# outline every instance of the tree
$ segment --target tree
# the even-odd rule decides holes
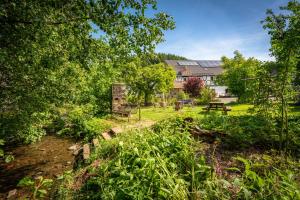
[[[294,87],[296,92],[297,92],[296,96],[295,100],[296,98],[296,104],[299,105],[300,105],[300,61],[298,61],[296,72],[295,78],[293,82]]]
[[[160,62],[164,62],[166,60],[187,60],[187,58],[183,56],[173,54],[167,53],[158,53],[156,54],[158,58],[160,61]]]
[[[251,86],[247,84],[246,79],[255,78],[255,72],[260,63],[259,61],[253,58],[247,58],[249,59],[244,58],[240,52],[236,51],[234,53],[234,57],[231,59],[226,57],[222,57],[222,60],[224,72],[217,78],[217,82],[228,87],[229,90],[232,94],[237,96],[239,101],[243,100],[248,102],[250,97],[251,99]]]
[[[193,97],[198,97],[202,88],[204,87],[204,81],[201,79],[196,77],[192,77],[187,80],[187,81],[184,85],[184,91],[191,95]]]
[[[119,67],[134,55],[154,50],[155,45],[163,40],[163,30],[174,28],[174,23],[171,17],[164,13],[158,12],[151,17],[146,16],[145,11],[151,9],[156,9],[156,1],[140,0],[121,0],[101,1],[93,0],[87,1],[83,0],[65,1],[54,0],[50,1],[22,1],[13,0],[0,3],[0,87],[1,137],[9,136],[13,139],[22,139],[27,138],[29,142],[38,139],[42,132],[43,116],[47,116],[53,107],[61,106],[67,103],[83,104],[92,103],[106,99],[101,97],[109,95],[108,84],[119,75],[116,71],[120,71]],[[91,37],[91,33],[96,30],[100,30],[104,34],[98,39]],[[92,80],[99,80],[96,85],[102,88],[91,87]],[[99,105],[106,105],[106,102],[97,104],[98,109],[104,109]]]
[[[176,77],[175,70],[174,72],[173,68],[162,63],[158,64],[150,65],[146,66],[142,66],[136,63],[131,63],[131,71],[130,69],[131,74],[127,76],[127,80],[126,81],[133,93],[140,98],[144,97],[144,105],[149,105],[151,96],[155,94],[165,93],[169,91],[173,86],[174,81]]]
[[[164,60],[187,60],[187,58],[173,54],[165,53],[152,53],[148,54],[144,54],[139,56],[143,61],[143,62],[148,64],[147,65],[163,63],[166,61]]]
[[[276,80],[278,83],[276,98],[278,98],[280,103],[278,109],[279,113],[278,117],[280,120],[280,126],[281,128],[279,138],[280,136],[281,147],[283,142],[283,135],[285,135],[286,148],[288,145],[289,138],[288,115],[288,101],[293,98],[294,90],[292,86],[292,82],[295,78],[296,70],[296,66],[299,61],[300,49],[300,4],[298,1],[293,0],[289,1],[287,5],[279,8],[284,12],[277,14],[275,14],[272,10],[268,10],[266,19],[263,21],[265,30],[266,28],[271,38],[271,48],[270,50],[272,54],[276,59],[277,64],[276,73]]]

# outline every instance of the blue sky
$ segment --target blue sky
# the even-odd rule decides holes
[[[269,55],[269,37],[266,30],[263,29],[260,21],[264,19],[265,15],[266,9],[270,8],[278,11],[278,7],[286,4],[289,0],[158,0],[158,10],[165,12],[173,16],[176,23],[176,29],[174,30],[165,32],[165,41],[157,46],[156,52],[171,53],[184,56],[191,59],[218,59],[222,56],[232,57],[233,51],[238,50],[247,57],[255,57],[262,60],[273,60]]]

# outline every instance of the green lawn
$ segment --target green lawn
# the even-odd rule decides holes
[[[177,116],[196,117],[201,117],[205,115],[207,113],[202,111],[202,106],[189,107],[187,106],[183,108],[183,109],[179,111],[175,111],[173,107],[170,106],[166,108],[156,108],[152,107],[144,108],[141,109],[142,120],[146,120],[161,121],[161,120]],[[246,104],[238,104],[234,105],[231,105],[232,111],[228,111],[228,115],[232,115],[235,116],[249,114],[248,109],[252,107],[252,105]],[[290,114],[293,115],[300,116],[300,106],[293,106],[295,107],[290,107]],[[138,118],[138,114],[134,114],[131,118],[131,120],[136,121]],[[221,114],[221,111],[217,111],[220,112]]]
[[[202,111],[202,106],[189,107],[189,106],[184,107],[183,109],[179,111],[175,111],[173,107],[170,106],[166,108],[153,108],[155,107],[142,108],[141,113],[143,121],[144,120],[146,120],[161,121],[161,120],[177,116],[193,117],[196,118],[204,116],[207,113]],[[247,110],[251,107],[251,105],[245,104],[238,104],[240,105],[235,105],[231,106],[232,110],[232,111],[228,112],[228,115],[242,115],[247,114]],[[138,119],[138,114],[134,114],[131,119],[134,120]],[[220,112],[221,114],[221,111],[217,111]]]
[[[173,106],[171,106],[164,108],[146,107],[141,109],[142,122],[143,121],[159,121],[170,118],[178,116],[198,118],[204,117],[203,116],[207,113],[202,111],[202,106],[196,106],[192,107],[186,106],[181,110],[179,111],[175,111]],[[121,117],[116,117],[108,119],[107,118],[107,122],[111,124],[112,126],[121,125],[127,125],[134,124],[138,122],[138,113],[132,115],[129,122],[127,118]],[[253,106],[249,104],[233,104],[235,105],[230,105],[232,109],[232,110],[228,112],[228,115],[236,116],[250,114],[247,110]],[[299,116],[300,116],[300,106],[292,106],[294,107],[290,107],[290,115]],[[221,113],[221,111],[217,112]]]

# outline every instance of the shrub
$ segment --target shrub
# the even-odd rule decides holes
[[[178,92],[177,96],[177,100],[184,100],[189,98],[189,95],[184,92],[185,91],[181,91],[179,92]]]
[[[193,97],[198,97],[200,93],[200,91],[204,86],[204,81],[201,79],[196,77],[192,77],[187,80],[187,81],[184,85],[184,91],[191,95]]]
[[[201,104],[207,104],[212,101],[216,98],[216,94],[215,91],[207,87],[205,87],[201,90],[200,97],[198,100],[198,103]]]
[[[28,144],[36,142],[40,140],[45,134],[46,136],[46,132],[45,128],[50,125],[53,117],[53,115],[49,112],[43,112],[39,113],[34,113],[31,115],[31,119],[35,122],[31,124],[29,124],[22,130],[18,129],[20,130],[17,133],[18,138],[19,136],[19,140],[26,144]]]
[[[67,135],[76,138],[84,138],[85,140],[89,140],[95,137],[110,127],[102,118],[93,117],[92,108],[89,104],[85,106],[69,106],[62,108],[58,110],[57,117],[54,121],[52,128],[60,135]]]
[[[243,116],[233,116],[223,115],[213,112],[211,114],[206,116],[198,121],[198,125],[204,129],[219,131],[226,133],[229,136],[223,141],[227,146],[233,148],[238,148],[247,147],[255,144],[257,145],[261,145],[264,147],[268,147],[273,146],[278,144],[277,129],[276,124],[272,121],[262,117],[249,115]]]
[[[175,102],[178,100],[175,98],[169,98],[167,99],[167,103],[170,107],[171,106],[175,105]]]

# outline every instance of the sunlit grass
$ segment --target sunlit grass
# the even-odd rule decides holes
[[[184,117],[202,118],[203,116],[207,114],[208,113],[202,110],[203,106],[195,106],[193,107],[189,106],[185,106],[182,110],[178,111],[175,111],[174,106],[169,106],[165,108],[157,107],[145,107],[141,109],[141,120],[144,121],[150,120],[153,121],[159,121],[170,118],[179,116]],[[230,106],[232,110],[228,112],[228,115],[234,116],[247,115],[251,115],[251,113],[249,113],[249,108],[253,108],[253,105],[247,104],[233,104],[235,105],[230,105]],[[134,113],[130,118],[128,123],[128,118],[122,117],[114,117],[109,119],[110,123],[110,124],[115,125],[134,124],[139,121],[138,120],[138,113]],[[300,116],[300,106],[294,106],[290,107],[290,115],[299,116]],[[222,113],[221,109],[220,111],[216,112]]]
[[[182,110],[178,111],[175,111],[174,107],[168,106],[170,107],[162,108],[156,108],[152,107],[142,108],[141,113],[142,119],[145,120],[161,121],[162,120],[178,116],[191,117],[196,118],[200,118],[204,116],[204,115],[208,113],[202,110],[203,106],[195,106],[193,107],[189,106],[185,106]],[[248,109],[252,107],[251,105],[245,104],[238,104],[240,105],[235,105],[231,106],[232,110],[228,112],[228,115],[235,115],[235,116],[248,114]],[[136,114],[132,116],[133,121],[134,120],[138,118],[138,114]],[[222,112],[221,110],[217,112]]]

